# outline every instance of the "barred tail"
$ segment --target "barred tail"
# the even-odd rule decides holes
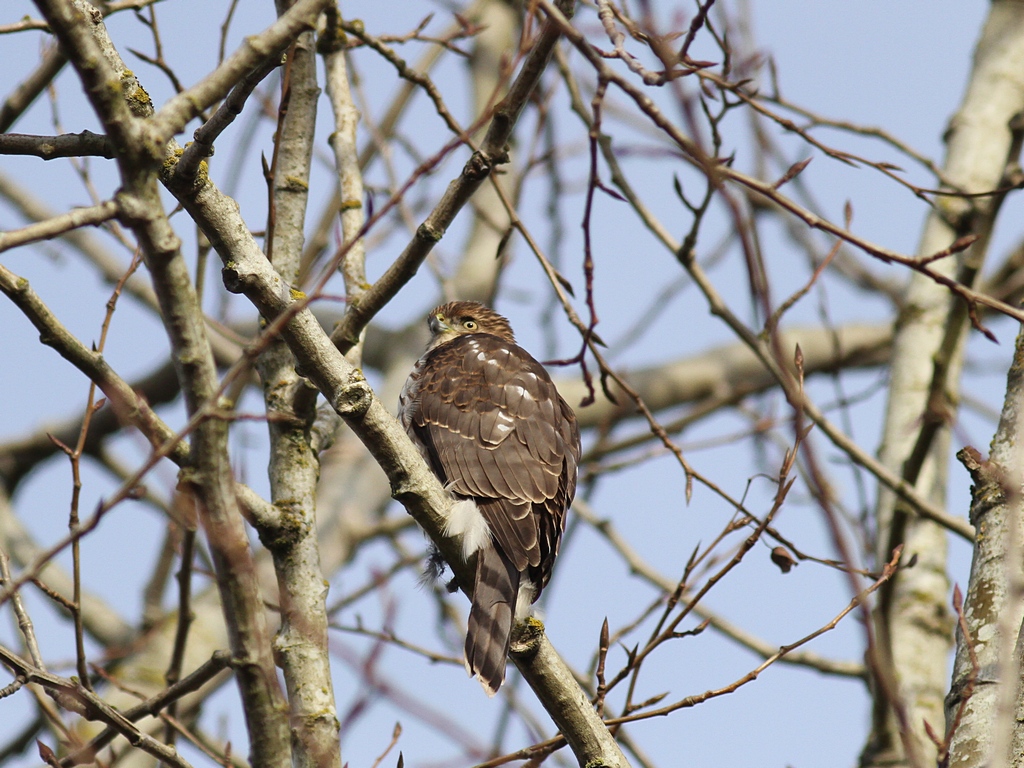
[[[468,630],[465,647],[466,667],[471,676],[476,675],[489,696],[493,696],[504,681],[506,664],[521,575],[514,565],[495,546],[485,546],[478,551],[473,597],[468,623]]]

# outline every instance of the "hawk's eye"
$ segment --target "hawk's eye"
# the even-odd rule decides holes
[[[478,328],[478,323],[471,319],[467,319],[463,321],[463,325],[466,330],[473,331]]]

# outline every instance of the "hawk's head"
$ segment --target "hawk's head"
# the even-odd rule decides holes
[[[455,301],[437,307],[429,314],[428,323],[431,333],[431,339],[428,345],[429,350],[463,335],[480,333],[493,335],[505,341],[515,343],[514,334],[507,319],[479,302],[465,301]]]

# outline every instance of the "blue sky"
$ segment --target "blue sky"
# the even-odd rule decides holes
[[[838,3],[748,1],[757,49],[775,59],[782,93],[790,100],[832,118],[881,127],[940,162],[944,130],[960,99],[987,3],[956,0]],[[659,766],[685,765],[816,766],[853,765],[866,732],[869,701],[859,682],[825,681],[815,672],[775,667],[739,692],[630,730]],[[702,489],[685,505],[679,469],[664,457],[602,481],[590,501],[599,514],[612,520],[655,567],[675,578],[693,547],[719,530],[729,511]],[[569,540],[545,607],[549,633],[574,666],[585,669],[603,617],[620,626],[655,594],[633,578],[595,533],[583,528]],[[849,599],[844,580],[807,564],[784,577],[763,557],[750,560],[712,592],[708,605],[773,643],[788,643],[827,622]],[[645,298],[678,277],[678,267],[612,198],[599,199],[595,223],[596,293],[605,339],[616,339],[640,319]],[[826,214],[839,221],[848,200],[854,209],[854,231],[890,248],[913,253],[926,210],[910,193],[867,168],[847,168],[782,135],[795,160],[814,157],[804,174]],[[38,428],[41,420],[76,413],[86,386],[54,353],[38,353],[37,335],[14,307],[0,301],[1,349],[25,363],[0,372],[0,402],[9,403],[0,422],[2,441]],[[163,523],[152,511],[118,511],[85,546],[90,585],[133,617],[139,609],[138,587],[124,575],[147,572]],[[28,278],[65,323],[84,340],[96,339],[103,313],[101,284],[87,267],[55,245],[3,253],[3,265]],[[668,688],[675,698],[728,684],[757,664],[755,657],[709,632],[655,658],[641,685],[648,696]],[[671,299],[645,335],[614,360],[626,369],[710,349],[732,339],[692,288]],[[429,702],[451,685],[451,715],[484,740],[501,710],[460,673],[391,649],[382,667],[393,677],[407,680]],[[414,718],[381,704],[371,708],[345,740],[344,757],[353,766],[370,766],[383,747],[396,718],[407,728],[400,744],[410,765],[428,766],[457,756]],[[187,85],[211,67],[220,23],[195,24],[195,17],[209,4],[196,0],[168,0],[157,7],[167,41],[188,40],[187,50],[167,44],[171,62]],[[167,353],[165,335],[153,317],[127,300],[112,329],[108,358],[128,379],[148,371]],[[69,483],[67,465],[51,461],[19,490],[15,507],[40,540],[55,541],[64,531]],[[525,347],[539,349],[547,336],[534,317],[547,295],[535,264],[519,243],[500,308],[509,314]],[[88,197],[65,162],[0,157],[0,171],[13,175],[56,206],[88,204]],[[433,12],[432,31],[447,23],[446,5],[418,1],[403,3],[343,3],[345,16],[361,18],[370,32],[401,32]],[[993,324],[1001,343],[973,345],[974,395],[998,408],[1014,329],[1006,322]],[[816,323],[823,303],[836,322],[878,320],[885,306],[838,284],[793,311],[793,322]],[[693,453],[693,462],[739,497],[759,467],[748,451],[727,446]],[[685,232],[684,216],[670,190],[674,164],[658,157],[630,164],[644,189],[664,191],[651,197],[658,214]],[[409,573],[395,581],[391,597],[402,612],[402,631],[410,637],[433,630],[433,606]],[[111,22],[112,34],[158,104],[171,94],[165,78],[127,54],[127,46],[150,52],[150,42],[128,13]],[[564,199],[566,275],[580,285],[581,159],[576,157],[575,176]],[[765,251],[779,297],[807,280],[781,233],[767,226]],[[794,505],[779,521],[794,537],[821,556],[831,556],[822,523],[810,505]],[[35,65],[40,37],[30,34],[0,36],[0,56],[11,83]],[[922,172],[879,142],[824,129],[817,136],[844,149],[901,164],[916,183],[931,184]],[[426,269],[380,321],[397,327],[425,310],[437,286]],[[379,115],[396,85],[387,68],[364,53],[357,61],[367,99]],[[97,128],[70,72],[58,80],[65,131]],[[853,617],[810,648],[818,653],[857,660],[863,636]],[[237,198],[254,228],[261,226],[265,200],[258,164],[249,164],[237,186]],[[429,148],[446,139],[442,125],[421,97],[410,113],[403,130]],[[235,449],[249,481],[265,493],[260,447],[260,428],[246,428]],[[391,552],[371,548],[332,584],[335,595],[362,581],[368,568],[384,567]],[[272,3],[242,3],[233,25],[234,42],[272,20]],[[884,400],[877,395],[857,413],[856,438],[874,451]],[[435,74],[455,112],[467,118],[461,66],[452,62]],[[51,658],[67,658],[67,631],[36,601]],[[747,312],[741,268],[727,262],[716,274],[738,311]],[[967,415],[953,443],[987,446],[992,423]],[[0,745],[24,719],[25,700],[0,699]],[[49,105],[41,99],[14,129],[47,134],[54,129]],[[744,427],[743,419],[725,416],[682,436],[690,444]],[[1009,226],[1019,205],[1010,200],[992,244],[996,261],[1020,236]],[[212,699],[210,712],[223,712],[228,732],[240,733],[232,687]],[[96,468],[86,469],[85,509],[113,487],[110,478]],[[359,695],[358,678],[338,663],[336,686],[340,709]],[[540,183],[523,210],[529,226],[547,236]],[[968,480],[956,466],[951,473],[950,511],[965,512]],[[396,236],[382,243],[369,261],[371,276],[380,273],[401,244]],[[455,260],[465,228],[460,222],[437,249],[442,266]],[[115,187],[112,164],[96,159],[89,164],[102,197]],[[953,546],[954,580],[966,584],[969,549]],[[774,488],[754,478],[747,499],[763,510]],[[750,169],[743,126],[735,126],[736,166]],[[0,12],[0,25],[34,12],[30,5],[16,1]],[[456,173],[465,156],[455,154],[435,175],[438,186]],[[342,634],[331,640],[357,659],[366,647]],[[574,340],[564,323],[555,330],[559,354],[570,352]],[[22,224],[9,207],[0,203],[0,230]],[[383,607],[363,604],[358,613],[368,622],[379,620]],[[189,249],[195,239],[181,214],[174,219]],[[851,376],[850,389],[871,387],[877,376]],[[124,457],[144,449],[126,438],[117,446]],[[170,487],[174,473],[163,467],[154,487]],[[577,20],[591,30],[598,24],[588,9]],[[580,139],[579,126],[562,116],[564,130]],[[316,176],[321,196],[329,177],[323,165]],[[4,625],[0,641],[13,644],[14,633]],[[325,101],[321,103],[321,127],[330,121]],[[871,265],[877,272],[901,277],[895,269]],[[166,418],[180,421],[180,409],[169,408]],[[826,401],[831,391],[824,385],[814,393]],[[397,167],[408,171],[411,160],[399,157]],[[265,130],[256,139],[270,153]],[[856,507],[853,485],[842,488]],[[327,157],[326,137],[315,151]]]

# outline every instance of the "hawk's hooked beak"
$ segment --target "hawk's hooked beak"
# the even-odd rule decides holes
[[[432,335],[435,336],[445,332],[449,332],[453,330],[447,322],[443,314],[437,314],[431,316],[428,320],[428,326]]]

